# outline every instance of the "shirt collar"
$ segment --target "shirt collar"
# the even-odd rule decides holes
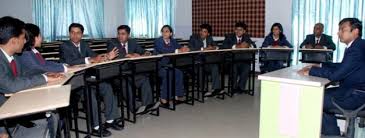
[[[347,46],[346,44],[346,48],[352,47],[351,46],[354,41],[353,39]]]
[[[35,53],[35,54],[40,52],[34,48],[32,48],[33,53]]]
[[[274,37],[276,36],[272,35],[274,41],[280,40],[279,39],[279,37],[277,38]]]
[[[78,48],[79,48],[81,43],[80,41],[77,45],[76,43],[72,42],[74,45],[75,46]]]
[[[14,60],[14,57],[13,56],[9,56],[1,47],[0,49],[3,53],[7,59],[9,63],[13,60]]]
[[[242,36],[240,37],[236,36],[237,40],[241,39],[242,42]]]
[[[124,43],[122,42],[119,43],[122,45],[124,44],[124,47],[127,47],[128,45],[128,41]]]

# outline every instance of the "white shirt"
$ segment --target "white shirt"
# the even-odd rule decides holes
[[[237,43],[240,41],[242,42],[242,37],[240,37],[236,36],[237,40],[236,44]]]
[[[206,48],[207,46],[207,40],[205,38],[203,41],[203,47]]]
[[[128,41],[124,43],[121,43],[122,47],[124,44],[124,47],[127,55],[128,53]]]
[[[0,48],[3,53],[7,59],[9,63],[13,60],[14,60],[14,57],[13,56],[9,56],[2,48]]]
[[[277,38],[276,39],[274,35],[272,36],[274,40],[274,41],[278,41],[279,39],[279,37]]]
[[[79,52],[81,53],[80,42],[77,44],[73,42],[71,43],[75,44],[73,45],[77,47]],[[85,57],[85,64],[90,64],[90,60],[89,62],[90,57]]]
[[[315,37],[315,44],[319,43],[321,39],[321,37]]]
[[[13,56],[9,56],[1,47],[0,49],[3,53],[7,59],[9,63],[13,60],[14,60],[14,57]],[[47,83],[48,81],[48,77],[46,75],[42,74],[42,75],[46,81]]]
[[[354,40],[353,40],[348,44],[346,45],[346,49],[347,48],[351,47],[352,44]]]
[[[34,48],[32,48],[33,53],[38,54],[36,53],[41,53],[39,51]],[[65,64],[63,64],[65,74],[67,72],[67,68]]]

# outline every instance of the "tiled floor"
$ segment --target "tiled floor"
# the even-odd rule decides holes
[[[194,106],[184,104],[177,106],[177,111],[172,111],[164,109],[161,109],[160,116],[145,115],[137,118],[137,124],[127,123],[124,131],[112,131],[113,135],[110,138],[259,138],[259,99],[260,101],[259,92],[259,83],[257,80],[255,97],[244,94],[240,95],[236,95],[232,98],[226,96],[226,100],[223,100],[212,98],[207,99],[205,103],[196,102]],[[357,138],[364,138],[365,132],[364,128],[357,132]]]

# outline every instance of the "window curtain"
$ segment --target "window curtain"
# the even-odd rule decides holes
[[[341,19],[349,17],[353,17],[357,18],[362,21],[364,26],[365,16],[365,4],[364,0],[293,0],[292,11],[292,28],[292,41],[293,45],[297,46],[295,50],[297,51],[299,46],[308,34],[313,34],[313,28],[315,24],[319,22],[324,24],[324,34],[331,35],[336,46],[336,50],[333,54],[334,56],[333,58],[334,62],[341,62],[345,48],[345,44],[341,43],[337,35],[338,29],[338,24]],[[294,61],[298,62],[298,52],[294,52]]]
[[[127,23],[131,28],[131,34],[133,37],[146,38],[155,38],[160,36],[160,30],[162,26],[166,24],[169,25],[174,26],[175,3],[175,0],[126,0],[125,10]]]
[[[104,5],[103,0],[33,0],[33,20],[35,24],[39,26],[43,35],[45,41],[61,40],[68,39],[68,28],[70,24],[74,22],[82,24],[85,28],[84,35],[85,38],[102,38],[104,35]]]

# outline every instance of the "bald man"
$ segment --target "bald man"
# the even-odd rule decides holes
[[[304,41],[301,43],[300,48],[313,49],[330,49],[335,50],[336,48],[336,47],[332,39],[332,36],[331,36],[324,34],[323,35],[324,25],[321,23],[316,23],[314,27],[313,34],[307,35]]]

